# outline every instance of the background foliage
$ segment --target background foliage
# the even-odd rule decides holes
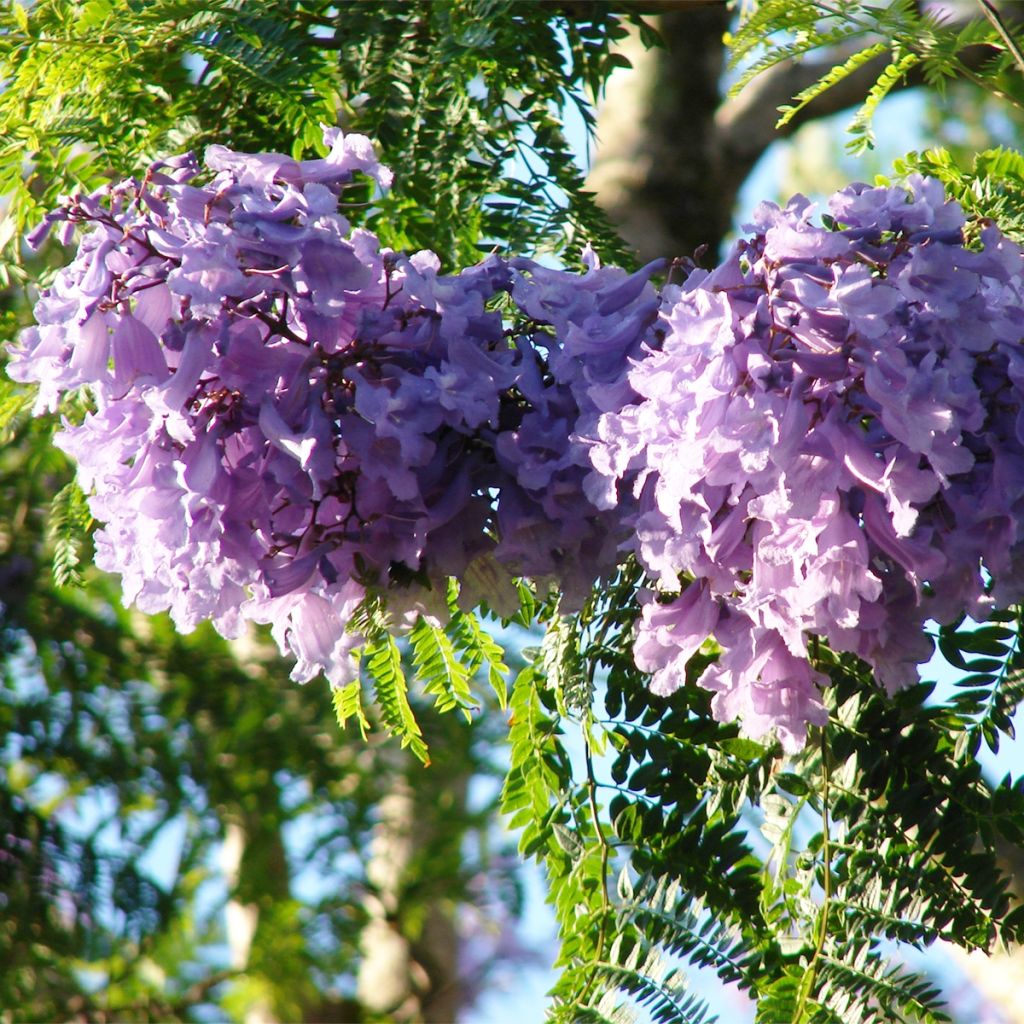
[[[243,1020],[256,1009],[275,1020],[443,1019],[438,991],[460,984],[429,958],[435,920],[455,922],[458,905],[485,904],[499,923],[519,910],[520,886],[494,822],[496,783],[522,855],[543,863],[562,943],[550,1013],[558,1021],[621,1021],[638,1005],[654,1020],[699,1022],[710,1013],[686,987],[684,961],[706,966],[756,999],[758,1022],[944,1020],[940,993],[898,965],[898,944],[923,947],[938,939],[987,950],[1022,941],[1024,920],[999,851],[1024,843],[1024,783],[983,777],[976,755],[1008,734],[1024,689],[1019,610],[939,631],[942,655],[965,675],[954,699],[938,704],[928,682],[887,699],[857,660],[819,648],[815,667],[829,676],[829,724],[796,759],[712,720],[708,693],[693,685],[668,700],[650,695],[629,651],[640,574],[630,565],[576,617],[526,589],[516,625],[541,624],[540,646],[507,656],[469,615],[438,631],[422,622],[401,647],[379,627],[363,663],[380,699],[376,707],[287,684],[287,670],[261,636],[230,646],[205,629],[183,638],[165,621],[122,610],[113,584],[88,567],[88,514],[45,423],[26,418],[31,399],[9,383],[0,388],[0,577],[3,581],[0,899],[0,1019]],[[0,168],[4,339],[29,319],[26,289],[44,284],[62,256],[54,247],[30,259],[18,240],[64,194],[133,172],[154,158],[217,141],[239,149],[316,152],[323,121],[373,136],[399,184],[383,202],[350,212],[396,248],[432,247],[454,268],[495,247],[574,260],[581,240],[591,241],[609,263],[634,261],[587,193],[562,127],[569,108],[593,125],[591,101],[622,58],[612,47],[632,26],[652,45],[646,5],[460,0],[401,4],[252,1],[43,0],[4,8],[0,24]],[[984,88],[994,104],[1016,106],[1021,92],[1016,27],[982,2],[968,22],[945,23],[915,3],[744,2],[730,40],[745,83],[800,56],[821,55],[830,69],[793,97],[787,120],[866,67],[873,73],[850,133],[855,150],[871,145],[870,116],[887,93],[918,73],[930,89]],[[973,218],[994,217],[1009,234],[1024,240],[1024,157],[996,144],[907,155],[892,177],[922,169],[941,178]],[[359,958],[377,918],[402,937],[419,974],[402,1006],[374,1010],[358,991]],[[421,840],[395,892],[370,867],[386,800],[411,791]],[[169,881],[159,879],[153,853],[173,832],[180,851]],[[215,858],[225,836],[241,837],[238,865],[225,869]],[[231,933],[231,907],[258,922],[249,944]],[[369,741],[338,733],[334,712],[369,729]],[[688,666],[694,680],[716,654],[710,644]],[[390,729],[430,770],[382,739]],[[295,882],[317,873],[316,897]],[[517,670],[507,695],[505,660]]]

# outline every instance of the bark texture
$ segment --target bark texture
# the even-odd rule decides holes
[[[426,866],[437,861],[458,864],[458,851],[445,849],[451,839],[448,826],[466,816],[467,776],[440,774],[415,762],[395,766],[387,793],[380,802],[378,821],[368,854],[366,877],[370,887],[364,903],[369,919],[360,936],[361,963],[357,980],[356,1000],[364,1013],[383,1015],[399,1024],[450,1024],[456,1020],[465,998],[458,971],[459,940],[454,917],[454,900],[443,898],[443,885],[452,879],[439,880]],[[411,888],[421,890],[414,895],[422,910],[415,920],[402,911]],[[438,898],[422,899],[442,881]],[[463,830],[456,828],[455,844]],[[403,753],[402,762],[411,760]]]
[[[643,261],[665,255],[689,256],[699,245],[716,242],[728,228],[735,193],[746,174],[740,171],[735,182],[729,174],[714,117],[721,101],[719,86],[724,60],[722,41],[731,14],[724,5],[670,9],[660,16],[658,26],[667,45],[664,51],[645,51],[637,38],[631,36],[626,50],[635,70],[614,75],[599,110],[597,159],[588,183],[628,243],[637,249]]]

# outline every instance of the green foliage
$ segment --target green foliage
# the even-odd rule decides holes
[[[969,218],[969,240],[976,240],[981,229],[988,220],[995,221],[1003,232],[1020,245],[1024,240],[1024,156],[1014,150],[999,147],[975,153],[967,167],[946,149],[931,149],[920,154],[912,152],[895,162],[893,178],[900,181],[915,172],[939,179],[950,197],[958,201]]]
[[[961,622],[940,629],[937,645],[947,662],[966,674],[957,682],[958,690],[950,702],[957,715],[950,722],[950,728],[957,731],[955,752],[958,757],[976,757],[983,742],[993,753],[998,751],[1001,736],[1015,737],[1014,714],[1024,698],[1024,654],[1021,650],[1021,623],[1018,610],[992,614],[991,622],[963,631]]]
[[[902,82],[910,71],[922,62],[922,58],[916,53],[903,51],[901,47],[894,45],[891,59],[870,89],[864,102],[857,111],[848,128],[851,138],[847,145],[854,153],[873,147],[874,139],[871,127],[874,116],[882,102],[896,86]]]
[[[428,763],[427,747],[422,738],[422,733],[409,703],[407,687],[402,665],[401,653],[395,640],[388,632],[370,639],[364,654],[366,668],[373,681],[375,697],[384,724],[391,734],[399,738],[403,747],[408,746],[413,754],[422,762]]]
[[[364,681],[372,687],[381,725],[424,764],[430,763],[429,753],[410,698],[410,680],[419,685],[414,692],[433,698],[433,710],[443,713],[458,709],[469,725],[485,701],[484,695],[474,696],[474,685],[483,678],[503,709],[505,705],[507,668],[503,647],[487,633],[474,612],[460,611],[455,603],[458,591],[454,581],[449,594],[451,615],[443,628],[423,616],[418,616],[405,641],[397,642],[389,615],[376,603],[366,603],[348,626],[368,639],[364,647],[353,656],[359,659],[362,678],[334,690],[332,700],[338,723],[343,728],[354,719],[364,739],[372,725],[363,707]]]
[[[589,713],[593,701],[594,691],[593,681],[582,672],[579,628],[575,617],[558,615],[557,609],[545,625],[544,639],[539,654],[542,672],[556,695],[560,713],[581,715]]]
[[[888,44],[880,42],[865,47],[832,68],[823,75],[820,81],[798,93],[794,98],[793,103],[780,108],[781,117],[778,122],[778,128],[786,125],[802,110],[826,89],[838,84],[845,78],[872,60],[888,52]]]
[[[561,121],[569,109],[592,131],[593,115],[583,90],[597,91],[622,58],[610,51],[631,17],[596,5],[580,18],[522,0],[459,0],[388,5],[357,3],[338,7],[321,0],[214,0],[198,9],[190,0],[154,0],[141,5],[124,0],[42,0],[28,8],[11,5],[0,16],[0,195],[8,195],[10,224],[1,235],[0,273],[16,273],[21,258],[16,240],[65,194],[95,188],[105,179],[133,174],[155,157],[217,142],[242,150],[289,149],[296,157],[321,150],[321,122],[369,134],[398,174],[395,190],[368,221],[385,243],[400,249],[432,248],[453,265],[464,266],[495,246],[518,252],[563,252],[591,240],[610,261],[630,258],[586,191]]]
[[[1024,809],[1019,788],[1008,782],[994,788],[985,781],[972,754],[957,756],[950,707],[926,703],[933,687],[924,683],[887,700],[853,659],[825,654],[821,661],[834,683],[826,695],[831,717],[826,744],[808,750],[794,766],[795,779],[776,779],[778,788],[797,792],[817,819],[801,853],[775,845],[787,857],[795,856],[796,879],[809,870],[822,890],[815,909],[807,911],[818,926],[802,930],[814,942],[808,965],[815,973],[807,1004],[820,1003],[824,1020],[893,1020],[904,1005],[909,1019],[943,1019],[935,992],[886,965],[875,944],[880,937],[921,947],[941,938],[985,950],[1021,941],[1021,915],[1012,911],[1005,875],[995,854],[1000,837],[1012,838],[1020,824],[1013,821]],[[811,894],[804,874],[803,899]],[[994,808],[1006,806],[1002,816]]]
[[[547,650],[516,681],[512,698],[512,762],[503,793],[503,809],[522,830],[520,850],[543,861],[562,938],[561,976],[553,992],[552,1020],[565,1021],[629,1020],[618,990],[649,1010],[656,1020],[697,1022],[706,1018],[703,1002],[683,993],[684,977],[670,958],[682,956],[718,967],[732,980],[745,978],[744,912],[756,912],[756,891],[747,865],[750,855],[738,830],[736,812],[710,814],[694,779],[707,777],[716,740],[726,744],[735,738],[735,728],[718,726],[707,717],[707,695],[692,690],[664,702],[643,692],[629,652],[634,574],[626,573],[599,611],[570,622],[556,618]],[[579,742],[583,748],[578,767],[561,737],[569,710],[561,694],[583,690],[579,675],[593,683],[607,673],[605,701],[611,718],[597,721],[586,708]],[[617,753],[610,765],[610,782],[601,779],[599,753],[607,743]],[[617,893],[613,893],[613,871],[619,874]]]
[[[961,23],[911,0],[824,2],[820,0],[752,0],[743,4],[738,26],[728,40],[733,68],[742,70],[731,92],[737,93],[755,77],[781,64],[819,54],[820,74],[816,82],[800,91],[791,104],[781,107],[779,126],[785,125],[816,98],[889,52],[888,57],[848,128],[850,152],[858,153],[873,147],[872,119],[883,99],[913,71],[941,95],[950,79],[963,79],[1018,107],[1024,105],[1024,89],[1021,85],[1021,38],[1016,24],[1008,24],[990,4],[980,4],[977,16]]]
[[[446,631],[456,652],[469,674],[474,676],[478,673],[486,674],[487,681],[497,700],[500,710],[505,711],[507,704],[507,680],[510,668],[505,664],[505,651],[481,625],[479,618],[473,613],[453,610]]]
[[[344,730],[350,720],[355,720],[362,739],[366,739],[370,727],[370,723],[363,708],[362,697],[362,685],[359,679],[332,690],[332,703],[339,726]]]
[[[443,712],[458,708],[462,711],[467,721],[472,721],[472,710],[479,709],[472,697],[470,689],[471,670],[459,660],[458,654],[452,641],[442,629],[420,617],[410,634],[410,642],[413,654],[413,666],[417,676],[424,680],[424,691],[435,697],[435,707]]]
[[[5,378],[0,383],[0,442],[8,444],[25,424],[33,403],[32,396],[9,380]],[[0,334],[0,338],[12,335],[16,325],[12,323],[8,326],[8,330]]]
[[[47,526],[49,539],[53,546],[53,575],[56,586],[82,585],[83,579],[78,567],[81,561],[82,536],[88,533],[92,525],[92,519],[84,493],[75,481],[70,481],[54,497],[50,507],[50,514]]]
[[[798,757],[784,758],[778,746],[747,741],[710,717],[709,695],[693,685],[665,700],[646,693],[630,653],[637,576],[627,570],[599,606],[574,621],[554,620],[554,637],[516,682],[512,700],[513,763],[504,791],[504,808],[521,832],[521,851],[544,862],[562,935],[561,976],[554,989],[553,1020],[621,1021],[641,1007],[656,1020],[690,1022],[705,1020],[703,1004],[686,994],[681,962],[702,965],[751,993],[759,1022],[874,1023],[947,1020],[938,991],[892,958],[901,943],[921,949],[940,939],[987,951],[1024,941],[1024,911],[1015,908],[998,851],[1024,839],[1024,780],[988,783],[975,757],[980,743],[1013,732],[1011,716],[1023,694],[1018,613],[1004,613],[979,628],[942,630],[939,647],[968,676],[948,704],[932,704],[930,683],[887,697],[858,660],[819,648],[817,667],[833,680],[826,696],[830,722]],[[575,728],[558,690],[566,687],[567,648],[571,670],[603,687],[607,718],[590,718],[586,708],[577,744],[565,734]],[[687,674],[695,681],[715,656],[712,646],[692,659]],[[604,743],[611,753],[605,760],[594,756]]]
[[[444,4],[421,0],[400,5],[354,4],[346,6],[333,29],[331,45],[337,49],[345,124],[376,139],[398,177],[390,202],[371,224],[395,249],[429,247],[460,267],[476,261],[481,251],[506,247],[514,253],[562,252],[589,240],[610,260],[626,261],[630,258],[587,192],[565,135],[564,118],[570,110],[592,132],[594,119],[583,89],[595,94],[622,57],[610,51],[631,18],[607,5],[586,5],[584,13],[566,17],[559,7],[515,0],[453,0]]]

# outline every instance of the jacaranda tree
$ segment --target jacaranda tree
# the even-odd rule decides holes
[[[708,1008],[685,988],[685,962],[707,966],[752,996],[760,1022],[944,1021],[941,994],[899,964],[899,948],[944,941],[988,951],[1024,938],[999,849],[1024,842],[1024,783],[983,777],[978,751],[997,747],[1024,692],[1020,607],[1024,597],[1024,156],[992,149],[964,169],[940,152],[908,156],[885,182],[849,185],[817,209],[803,197],[758,206],[725,257],[671,252],[638,268],[582,188],[559,118],[597,92],[618,61],[611,45],[631,26],[653,44],[643,5],[417,4],[53,3],[13,8],[4,37],[0,188],[10,192],[10,280],[32,284],[32,310],[13,305],[3,412],[24,497],[9,526],[8,701],[14,717],[72,666],[70,729],[15,731],[12,754],[26,778],[5,791],[12,824],[2,869],[42,903],[10,932],[12,996],[27,1018],[74,996],[74,1013],[186,1018],[219,1003],[226,1012],[317,1019],[444,1019],[407,985],[385,1006],[351,998],[356,945],[378,924],[410,941],[425,939],[440,896],[382,883],[358,911],[309,913],[280,885],[258,893],[287,857],[281,806],[328,796],[349,819],[336,855],[357,853],[396,787],[431,772],[437,806],[455,808],[450,829],[431,809],[419,857],[456,865],[449,901],[467,901],[485,856],[468,871],[466,780],[485,761],[473,744],[508,726],[501,805],[525,855],[543,863],[562,943],[549,1013],[561,1021],[625,1021],[638,1006],[658,1021],[704,1021]],[[956,75],[1014,104],[1024,64],[1011,24],[987,1],[966,21],[901,0],[885,5],[769,1],[740,5],[731,39],[739,83],[816,50],[838,61],[782,111],[782,122],[884,56],[852,128],[854,146],[869,146],[871,113],[913,71],[937,88]],[[243,744],[224,731],[217,764],[251,763],[252,784],[211,809],[209,787],[141,765],[107,767],[140,850],[174,814],[237,845],[227,911],[250,921],[241,952],[215,971],[201,954],[217,941],[181,912],[201,876],[165,891],[96,834],[83,845],[55,811],[76,795],[71,784],[43,797],[69,743],[70,777],[90,778],[79,751],[102,759],[149,736],[171,761],[195,725],[167,670],[194,674],[178,651],[207,623],[200,676],[233,708],[261,707]],[[303,733],[249,761],[295,686],[267,671],[284,663],[294,681],[328,680],[304,699],[333,711],[341,728],[302,764]],[[33,600],[90,618],[105,645],[38,625]],[[939,701],[919,669],[937,650],[964,676],[953,699]],[[125,708],[94,744],[75,701],[114,718],[94,672],[115,673],[110,704]],[[392,778],[356,764],[382,732],[392,737]],[[18,579],[38,574],[48,537],[57,581],[17,595]],[[455,984],[422,949],[423,991]],[[512,627],[537,630],[537,646],[505,651]]]

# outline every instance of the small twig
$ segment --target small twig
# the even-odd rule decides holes
[[[823,726],[821,730],[822,788],[821,792],[823,827],[822,835],[823,899],[819,914],[817,933],[814,949],[801,983],[798,1001],[791,1024],[802,1024],[806,1004],[814,985],[818,961],[822,957],[828,934],[828,920],[832,895],[829,805],[830,774],[828,762],[827,729]]]
[[[585,760],[587,775],[587,791],[593,826],[601,848],[600,882],[602,901],[602,910],[596,945],[596,952],[593,962],[595,966],[602,960],[607,936],[607,924],[611,909],[611,902],[608,884],[609,846],[602,826],[597,798],[597,782],[594,768],[589,731],[584,727],[583,732]],[[588,997],[597,979],[596,969],[587,986]]]
[[[985,16],[993,26],[1006,45],[1020,71],[1024,75],[1024,54],[1008,29],[998,11],[989,0],[976,0]]]

